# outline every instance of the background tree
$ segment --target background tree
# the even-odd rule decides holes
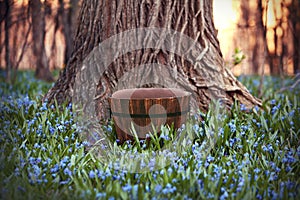
[[[77,15],[76,15],[78,8],[79,1],[77,0],[70,0],[67,6],[64,10],[65,4],[63,0],[59,0],[60,4],[62,8],[61,10],[62,24],[62,30],[64,35],[66,46],[65,51],[64,64],[67,64],[67,61],[70,59],[73,48],[73,41],[76,25],[76,19]]]
[[[31,28],[31,24],[29,18],[29,9],[28,5],[23,3],[20,7],[16,8],[16,3],[12,0],[4,0],[6,1],[0,2],[0,27],[2,27],[1,25],[4,24],[4,43],[0,45],[0,55],[1,57],[2,50],[5,49],[5,56],[6,80],[13,83],[16,77],[17,71],[28,46],[28,39],[30,34]],[[2,28],[0,31],[0,38],[2,38]],[[2,63],[0,61],[0,66]]]
[[[5,46],[5,53],[6,71],[6,75],[7,81],[10,81],[11,78],[12,68],[10,54],[10,46],[9,35],[9,31],[11,24],[11,10],[13,2],[10,0],[5,0],[4,3],[4,16],[3,14],[5,25]]]
[[[47,81],[53,81],[53,78],[51,73],[49,69],[49,65],[48,60],[45,49],[45,33],[46,35],[45,26],[45,7],[43,3],[39,0],[29,0],[29,4],[31,11],[32,30],[33,44],[33,50],[34,58],[36,66],[36,70],[35,74],[37,78],[46,80]]]
[[[237,26],[237,33],[234,42],[237,47],[246,50],[246,57],[248,57],[252,64],[247,63],[253,74],[261,74],[260,70],[263,68],[264,64],[269,62],[268,55],[267,45],[266,30],[264,24],[264,13],[266,10],[263,4],[264,0],[258,0],[254,1],[242,0],[240,2],[240,6],[241,16],[238,21]]]
[[[64,51],[64,59],[63,64],[64,66],[68,63],[67,62],[71,56],[73,45],[73,41],[75,30],[77,15],[78,12],[79,0],[71,0],[67,2],[64,0],[58,0],[58,7],[54,20],[55,25],[54,30],[53,38],[55,38],[57,31],[61,31],[64,37],[65,46]],[[51,53],[54,54],[56,51],[56,39],[53,39],[53,40],[51,48]],[[54,57],[54,55],[51,55],[51,57]]]
[[[237,47],[243,49],[248,59],[247,68],[255,74],[262,74],[265,70],[266,74],[279,75],[297,73],[297,59],[299,58],[298,49],[298,44],[299,38],[297,33],[299,25],[299,0],[286,1],[262,0],[251,1],[244,0],[239,1],[241,14],[240,15],[237,26],[237,32],[234,38],[234,42]],[[294,70],[292,70],[292,66],[294,66]]]
[[[265,63],[265,60],[268,56],[267,46],[266,29],[263,23],[263,17],[264,7],[262,6],[262,2],[261,0],[257,0],[257,9],[253,9],[255,10],[254,14],[255,18],[255,34],[253,34],[255,38],[255,44],[253,48],[252,60],[253,64],[253,70],[255,74],[260,74],[259,69],[263,67]],[[263,72],[264,74],[264,70],[262,70]]]
[[[294,52],[293,56],[294,74],[299,73],[300,73],[300,31],[300,1],[298,0],[293,0],[291,4],[288,7],[290,14],[289,21],[290,21],[293,37],[293,48]]]
[[[185,78],[182,84],[192,89],[197,96],[197,102],[200,109],[207,110],[209,102],[212,98],[209,93],[210,90],[218,90],[220,86],[225,93],[216,94],[217,98],[222,100],[223,103],[229,106],[236,100],[250,107],[261,104],[261,102],[250,94],[247,90],[232,74],[229,69],[225,68],[224,63],[217,38],[217,32],[213,24],[212,7],[212,1],[206,0],[174,1],[140,1],[133,0],[125,1],[113,0],[108,2],[103,0],[94,0],[90,1],[83,1],[79,17],[79,23],[77,29],[74,45],[74,51],[66,67],[55,84],[45,96],[44,99],[51,100],[56,99],[59,103],[67,100],[71,100],[76,74],[86,56],[92,51],[94,47],[111,36],[130,29],[145,27],[155,27],[173,29],[179,32],[187,35],[199,43],[206,52],[203,57],[197,64],[204,66],[206,70],[201,70],[180,58],[172,53],[159,50],[147,49],[139,50],[120,56],[110,65],[106,76],[99,80],[97,95],[98,114],[102,118],[108,117],[108,108],[107,98],[111,95],[115,88],[116,83],[122,75],[132,67],[150,63],[168,64]],[[213,83],[208,85],[205,81],[207,76],[213,79]],[[164,78],[170,75],[160,73],[156,76]]]

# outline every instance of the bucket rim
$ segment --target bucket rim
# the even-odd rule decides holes
[[[113,93],[111,97],[109,97],[109,99],[114,100],[151,100],[156,99],[154,100],[164,99],[168,100],[182,98],[191,96],[191,92],[178,88],[128,88],[130,89],[125,89],[119,90]],[[148,96],[142,97],[131,97],[133,93],[134,92],[139,90],[159,90],[159,91],[163,90],[167,90],[173,92],[175,96],[170,96],[162,97],[164,96],[152,97],[146,97]],[[117,93],[121,92],[128,95],[123,97],[121,96],[116,97],[113,95],[119,94]],[[124,92],[128,91],[127,92],[127,93]]]

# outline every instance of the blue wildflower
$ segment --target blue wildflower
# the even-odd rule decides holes
[[[34,146],[34,148],[38,149],[39,147],[40,149],[40,145],[37,143],[35,143]]]
[[[260,169],[259,168],[255,168],[254,171],[257,175],[260,171]]]
[[[59,166],[60,165],[56,164],[51,168],[50,167],[50,172],[53,173],[55,173],[59,171]]]
[[[112,131],[112,127],[110,126],[107,127],[107,132],[111,133]]]
[[[126,185],[122,187],[123,191],[128,192],[132,190],[132,186],[128,184],[126,184]]]
[[[171,175],[173,171],[171,167],[169,167],[168,170],[167,170],[169,175]]]
[[[271,105],[275,105],[276,103],[276,99],[272,99],[270,102]]]
[[[236,130],[236,126],[234,122],[234,120],[231,120],[228,124],[229,127],[232,133],[234,133]]]
[[[67,144],[69,140],[69,137],[67,135],[64,139],[64,143]]]
[[[45,102],[43,102],[42,105],[39,110],[42,111],[46,111],[47,109],[47,103]]]
[[[271,172],[270,175],[269,180],[272,181],[277,180],[278,176],[274,173],[276,172]]]
[[[96,194],[96,198],[98,199],[99,197],[100,199],[106,197],[106,193],[102,193],[100,192]]]
[[[240,107],[241,111],[247,111],[248,110],[246,106],[244,104],[240,104]]]
[[[281,106],[280,102],[276,107],[276,105],[272,107],[271,112],[272,115],[274,115],[276,111],[277,112],[280,108]]]
[[[223,200],[228,198],[228,192],[226,191],[220,196],[220,200]]]
[[[64,169],[64,174],[70,176],[72,175],[72,172],[68,167]]]
[[[82,145],[83,143],[83,146],[90,146],[90,143],[87,141],[83,141]]]
[[[266,176],[269,176],[270,172],[269,170],[266,170],[265,173]]]
[[[156,185],[154,190],[155,190],[156,193],[160,193],[163,187],[162,186],[158,184],[159,185]]]
[[[94,177],[95,179],[95,175],[96,175],[94,171],[95,170],[90,170],[89,174],[89,178],[93,179]]]
[[[69,183],[71,180],[69,177],[67,180],[61,181],[60,182],[61,185],[65,185]]]
[[[289,117],[293,117],[295,113],[295,110],[291,110],[293,111],[289,112]]]
[[[219,136],[223,136],[224,134],[224,128],[222,126],[220,129],[219,127],[218,134]]]
[[[198,126],[200,125],[196,124],[193,126],[193,130],[197,133],[198,132],[200,127]]]
[[[261,195],[259,194],[257,194],[256,197],[258,200],[262,200],[263,199]]]
[[[236,138],[232,138],[234,139],[230,138],[229,141],[230,148],[231,146],[232,148],[235,143],[236,141]]]

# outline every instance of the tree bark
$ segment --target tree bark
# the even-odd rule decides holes
[[[256,27],[256,31],[255,38],[256,36],[255,44],[253,50],[252,60],[253,64],[253,71],[255,74],[259,74],[259,69],[263,67],[264,67],[265,62],[265,58],[261,59],[262,55],[268,57],[268,53],[265,48],[265,47],[267,44],[266,31],[264,27],[263,20],[263,9],[262,2],[261,0],[257,0],[257,8],[255,14]]]
[[[294,74],[300,73],[300,41],[299,37],[300,33],[300,2],[296,0],[293,0],[289,6],[288,7],[290,15],[289,19],[291,26],[292,24],[293,40],[293,48],[294,52],[293,56]]]
[[[29,5],[31,9],[32,30],[33,44],[33,52],[35,60],[36,67],[35,76],[40,79],[42,79],[48,81],[53,81],[53,78],[49,69],[48,59],[46,54],[44,40],[45,42],[45,10],[43,9],[43,5],[40,0],[30,0]]]
[[[59,6],[58,15],[60,19],[60,22],[57,21],[57,26],[61,26],[63,35],[64,35],[66,48],[65,46],[64,61],[64,65],[66,65],[71,56],[73,47],[73,37],[75,30],[74,28],[76,23],[75,16],[77,16],[77,11],[79,2],[77,1],[79,0],[71,0],[67,5],[64,0],[59,0]]]
[[[5,0],[5,7],[6,9],[4,17],[5,17],[5,55],[6,73],[6,78],[9,83],[11,81],[12,71],[12,66],[10,58],[10,49],[9,34],[11,23],[11,11],[12,3],[14,3],[10,0]]]
[[[49,90],[44,99],[50,101],[55,99],[59,102],[70,101],[74,93],[74,86],[76,74],[81,68],[83,62],[93,49],[110,37],[128,30],[147,27],[152,28],[164,28],[167,30],[174,30],[182,34],[189,36],[196,44],[198,52],[189,52],[188,56],[192,57],[195,62],[189,62],[184,56],[162,49],[140,49],[117,56],[97,82],[97,89],[95,97],[97,113],[101,120],[109,117],[108,107],[109,109],[108,99],[114,91],[123,87],[131,87],[138,82],[154,73],[155,78],[167,82],[176,79],[177,87],[183,88],[192,92],[195,96],[194,100],[198,107],[204,111],[208,111],[210,100],[217,99],[230,108],[233,103],[236,100],[248,107],[252,107],[256,105],[261,106],[261,101],[251,95],[248,91],[233,75],[229,69],[225,67],[217,37],[217,32],[213,24],[212,7],[212,1],[206,0],[173,1],[135,0],[112,0],[108,1],[102,0],[92,0],[90,1],[83,1],[79,17],[79,21],[74,44],[73,53],[66,67],[53,87]],[[168,65],[167,69],[158,68],[154,69],[150,67],[144,69],[143,73],[138,76],[126,78],[126,72],[133,70],[138,69],[138,66],[150,64],[151,63],[156,63],[162,66]],[[159,47],[162,35],[152,36],[157,39],[155,45]],[[145,84],[138,87],[153,87],[158,86],[154,84]],[[131,45],[131,41],[125,41],[126,44]],[[147,42],[147,38],[144,38],[144,42]]]
[[[235,37],[238,47],[244,50],[249,51],[246,54],[250,61],[249,66],[249,72],[255,74],[260,74],[260,69],[261,71],[265,61],[266,61],[264,57],[269,57],[266,55],[268,52],[264,50],[267,43],[265,30],[263,22],[263,16],[264,8],[261,0],[251,1],[246,0],[242,0],[240,3],[240,8],[241,16],[238,21],[237,28],[237,33]],[[255,24],[252,24],[254,20]]]

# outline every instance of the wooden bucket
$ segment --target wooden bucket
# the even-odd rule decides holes
[[[111,111],[117,133],[117,137],[120,141],[121,145],[126,140],[133,140],[134,138],[131,131],[133,126],[140,140],[146,140],[146,134],[153,131],[153,126],[159,134],[159,132],[161,125],[170,125],[174,124],[174,128],[179,128],[186,120],[189,111],[190,93],[183,90],[172,88],[138,88],[134,89],[126,89],[115,92],[110,99],[110,103]]]

